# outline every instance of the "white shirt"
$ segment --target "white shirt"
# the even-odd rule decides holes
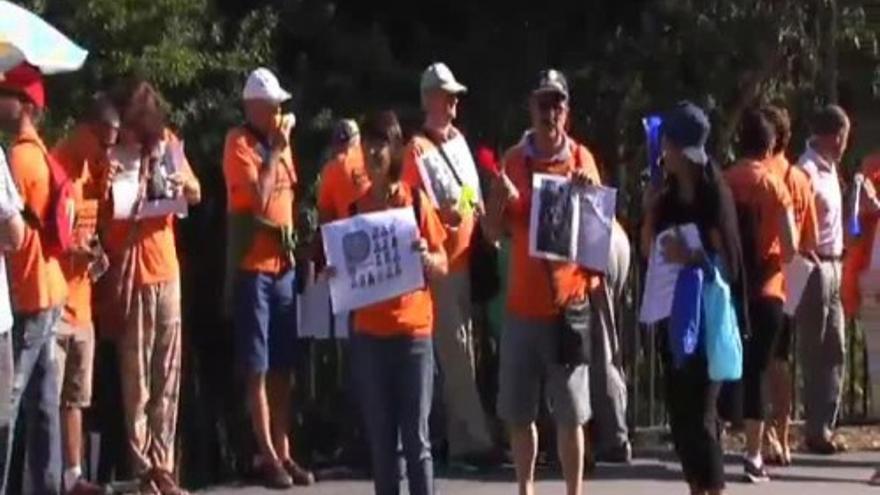
[[[818,232],[817,253],[822,256],[838,257],[843,254],[844,240],[843,201],[837,169],[837,164],[830,161],[823,157],[808,143],[807,148],[798,163],[810,177],[815,193],[815,199],[817,214]]]
[[[23,202],[12,179],[3,149],[0,147],[0,221],[5,221],[20,213],[23,208]],[[0,334],[6,333],[11,329],[13,322],[9,291],[8,279],[4,257],[0,255]]]

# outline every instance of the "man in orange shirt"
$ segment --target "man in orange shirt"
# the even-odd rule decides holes
[[[37,69],[28,65],[21,65],[0,76],[0,128],[13,136],[13,144],[9,151],[9,161],[13,179],[23,199],[26,223],[22,247],[8,256],[14,317],[13,335],[14,375],[11,397],[10,429],[2,459],[4,478],[7,482],[7,493],[22,493],[23,464],[10,469],[14,440],[25,441],[30,479],[30,488],[35,494],[60,494],[61,465],[57,374],[54,360],[55,330],[68,291],[58,258],[48,254],[48,243],[53,190],[48,152],[34,124],[44,108],[44,93],[41,75]],[[22,405],[22,400],[26,400],[27,439],[14,439],[14,426]]]
[[[355,309],[352,343],[353,368],[360,395],[364,421],[369,438],[375,493],[379,495],[399,494],[401,479],[398,444],[402,446],[410,495],[432,495],[434,491],[433,467],[428,421],[432,406],[434,362],[432,339],[434,312],[431,294],[426,286],[407,293]],[[412,208],[416,214],[419,237],[404,249],[418,251],[427,280],[443,276],[448,269],[446,253],[443,248],[446,233],[435,210],[425,194],[401,181],[402,139],[398,119],[392,111],[372,113],[364,123],[363,148],[371,185],[365,194],[351,206],[349,215],[399,208]],[[336,267],[330,266],[326,271],[328,278],[340,276]]]
[[[590,391],[588,365],[572,366],[561,363],[557,356],[560,344],[557,323],[564,307],[571,303],[584,300],[603,283],[599,275],[588,271],[571,262],[552,262],[531,257],[529,253],[529,230],[533,172],[571,177],[576,184],[600,183],[599,175],[591,152],[568,136],[569,95],[567,82],[562,74],[554,69],[542,72],[529,100],[532,127],[518,144],[506,152],[503,162],[503,175],[496,180],[487,207],[486,229],[489,236],[496,239],[508,232],[512,238],[508,285],[507,316],[501,338],[500,384],[498,401],[499,415],[508,423],[520,494],[534,495],[534,479],[538,440],[536,425],[542,380],[546,377],[545,387],[557,426],[557,443],[568,495],[579,495],[582,491],[585,448],[583,426],[591,417]]]
[[[317,207],[321,224],[348,216],[350,205],[363,194],[369,188],[369,179],[365,169],[364,160],[361,147],[359,127],[354,120],[346,119],[339,122],[334,128],[331,143],[331,157],[322,168],[317,197]]]
[[[765,163],[766,168],[784,182],[791,196],[798,242],[798,252],[809,259],[816,260],[815,249],[817,236],[816,227],[816,210],[813,189],[809,178],[803,170],[792,165],[785,156],[791,137],[791,125],[788,113],[785,109],[769,105],[761,110],[775,127],[775,144],[772,156]],[[790,417],[792,410],[792,388],[790,368],[791,347],[793,343],[793,319],[785,314],[783,328],[778,336],[768,374],[773,420],[773,424],[768,425],[767,434],[768,446],[775,450],[768,462],[786,465],[791,464],[791,454],[789,441]]]
[[[68,286],[69,296],[58,326],[56,356],[60,384],[62,439],[64,463],[63,484],[67,494],[102,494],[104,489],[83,479],[80,463],[83,455],[82,436],[82,411],[91,405],[93,360],[95,352],[95,335],[91,303],[93,277],[100,275],[107,262],[96,233],[101,175],[108,169],[107,156],[109,149],[115,144],[119,127],[119,116],[108,97],[101,93],[93,97],[84,119],[67,138],[55,146],[51,154],[63,166],[74,186],[74,197],[76,204],[75,245],[60,261]]]
[[[775,129],[765,115],[756,109],[745,112],[740,124],[739,137],[742,158],[725,172],[725,178],[730,188],[737,207],[745,268],[749,285],[748,292],[752,334],[744,347],[743,384],[744,395],[743,412],[746,423],[746,450],[743,463],[746,478],[753,483],[769,480],[761,455],[764,421],[764,373],[769,363],[775,341],[783,326],[782,306],[785,299],[782,265],[791,259],[796,248],[791,196],[782,180],[770,172],[764,164],[774,149]]]
[[[446,249],[449,260],[449,273],[432,281],[432,293],[435,300],[436,320],[435,338],[440,369],[443,376],[444,403],[446,408],[448,450],[451,460],[481,463],[491,459],[493,444],[477,389],[473,336],[471,291],[469,274],[471,243],[481,204],[477,171],[464,137],[454,125],[459,97],[466,92],[466,87],[459,83],[445,63],[434,63],[423,72],[421,80],[421,99],[426,118],[421,132],[415,134],[404,152],[403,180],[411,186],[425,190],[432,198],[446,229]],[[460,187],[459,197],[444,190],[445,184],[433,179],[428,169],[435,165],[441,172],[450,171],[453,184]],[[462,189],[468,185],[472,188],[474,204],[462,209],[459,198],[466,194]],[[432,184],[425,184],[420,171],[420,165],[430,179]]]
[[[199,204],[201,197],[200,185],[183,153],[182,143],[167,127],[161,96],[150,83],[136,78],[122,83],[113,93],[113,102],[121,117],[118,143],[110,149],[108,179],[115,189],[117,174],[133,174],[138,180],[137,194],[131,211],[113,215],[113,195],[102,209],[114,217],[101,224],[99,233],[110,260],[110,268],[105,276],[114,292],[99,299],[98,313],[102,315],[101,329],[106,338],[115,338],[120,366],[124,417],[129,455],[134,473],[140,479],[142,493],[176,495],[185,493],[174,478],[174,459],[181,370],[181,313],[180,268],[177,256],[173,214],[146,214],[146,203],[159,197],[174,199],[183,198],[188,205]]]
[[[292,96],[281,87],[275,75],[265,68],[258,68],[249,75],[243,93],[246,123],[227,133],[223,165],[228,201],[228,233],[233,260],[228,264],[236,270],[226,276],[235,277],[233,298],[237,359],[248,375],[248,400],[253,429],[261,453],[257,464],[266,485],[275,488],[287,488],[293,485],[308,485],[314,482],[313,475],[299,466],[293,459],[289,443],[290,416],[289,409],[292,371],[296,363],[296,291],[293,230],[297,176],[290,142],[293,119],[280,114],[281,104]]]

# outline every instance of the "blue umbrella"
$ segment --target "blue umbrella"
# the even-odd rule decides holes
[[[88,53],[52,26],[35,14],[6,0],[0,0],[0,72],[5,71],[23,62],[27,62],[36,67],[45,74],[74,71],[82,66]]]

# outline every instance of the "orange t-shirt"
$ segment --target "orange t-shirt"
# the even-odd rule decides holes
[[[321,174],[317,199],[317,206],[322,222],[328,222],[349,216],[349,206],[369,188],[370,182],[366,172],[362,148],[358,146],[352,146],[347,150],[338,154],[329,160],[324,166]]]
[[[507,151],[503,159],[504,169],[521,196],[519,201],[507,205],[505,213],[507,226],[511,236],[511,246],[508,276],[509,281],[507,307],[510,312],[521,318],[548,320],[557,316],[562,306],[571,301],[580,300],[587,296],[589,291],[598,286],[601,277],[573,263],[552,262],[531,257],[529,253],[529,231],[533,173],[550,174],[564,176],[576,168],[585,169],[592,180],[600,184],[599,173],[592,155],[587,148],[571,140],[565,153],[549,159],[531,157],[530,146],[526,139]],[[556,302],[547,271],[547,263],[552,267],[552,273],[558,292]]]
[[[772,297],[785,301],[784,278],[782,267],[782,249],[779,219],[782,214],[792,209],[792,199],[784,182],[769,171],[765,165],[757,161],[743,159],[725,171],[724,175],[738,208],[744,205],[750,208],[758,224],[758,230],[756,239],[759,259],[768,269],[761,293],[764,297]]]
[[[784,182],[791,196],[792,204],[799,241],[798,246],[799,251],[804,252],[812,251],[816,248],[817,234],[817,217],[813,187],[809,177],[801,168],[793,166],[781,152],[765,161],[765,165],[768,170]]]
[[[14,311],[28,313],[44,310],[63,304],[67,296],[67,286],[58,259],[46,255],[43,251],[40,231],[26,222],[23,245],[19,250],[8,254],[10,268],[11,296]],[[50,213],[51,179],[49,165],[46,159],[48,152],[35,128],[29,126],[19,135],[9,151],[9,162],[11,174],[26,208],[44,222]]]
[[[872,253],[880,212],[872,212],[861,209],[859,217],[861,234],[858,238],[848,234],[844,261],[841,293],[844,309],[847,316],[855,316],[861,305],[861,295],[860,280],[861,276],[871,263]],[[871,182],[875,189],[880,190],[880,153],[874,153],[865,158],[861,165],[861,172],[867,181]]]
[[[445,226],[447,237],[444,248],[447,252],[450,272],[466,270],[469,265],[471,241],[476,222],[476,217],[472,214],[463,216],[461,223],[456,227]],[[436,148],[435,144],[425,136],[416,134],[406,148],[404,152],[402,176],[403,181],[414,187],[423,189],[424,187],[417,163],[420,156]],[[459,133],[455,129],[453,133]]]
[[[426,286],[415,291],[356,310],[354,318],[355,331],[368,335],[379,337],[401,336],[426,337],[433,334],[433,303],[430,291]],[[421,236],[427,241],[430,252],[441,250],[445,239],[445,231],[430,201],[423,192],[419,191],[420,199],[420,217],[418,221]],[[414,190],[403,183],[389,202],[387,209],[399,208],[413,205]],[[357,213],[366,213],[386,209],[379,205],[371,195],[365,194],[357,203]]]
[[[139,286],[168,282],[178,280],[180,270],[176,247],[176,241],[174,229],[175,215],[167,215],[162,217],[147,218],[135,221],[116,219],[110,220],[103,239],[105,249],[111,259],[120,257],[125,249],[135,249],[135,284]],[[189,180],[196,180],[188,161],[184,161],[182,173]],[[172,131],[166,129],[165,140],[172,143],[179,140]],[[136,229],[132,238],[132,229]]]
[[[54,147],[51,154],[64,167],[73,183],[76,208],[75,241],[79,246],[86,246],[91,237],[96,234],[99,202],[97,195],[103,175],[107,169],[106,153],[93,133],[85,125],[80,125],[69,136]],[[92,294],[92,284],[88,274],[89,260],[81,255],[67,254],[59,261],[68,286],[68,298],[61,318],[76,328],[90,328],[93,323],[91,298]]]
[[[257,190],[260,169],[263,165],[262,152],[268,153],[268,149],[258,142],[258,137],[241,126],[231,130],[227,135],[224,151],[223,168],[227,191],[229,213],[251,213],[278,226],[292,227],[294,223],[294,212],[295,188],[297,181],[295,165],[290,148],[285,150],[281,159],[281,166],[276,168],[275,184],[266,206],[262,206]],[[239,268],[243,270],[276,274],[290,268],[290,259],[283,249],[278,233],[270,229],[257,228],[252,245],[243,258]]]

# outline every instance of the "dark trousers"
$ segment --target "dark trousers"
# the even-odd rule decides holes
[[[30,476],[26,492],[47,495],[60,493],[62,464],[60,451],[59,392],[55,360],[53,359],[55,342],[54,332],[61,310],[57,307],[34,313],[15,315],[15,322],[12,330],[14,367],[10,401],[9,427],[5,438],[0,438],[0,451],[4,464],[2,468],[6,482],[6,493],[15,494],[24,492],[23,474],[25,467],[18,456],[13,457],[13,452],[26,452],[27,470]],[[25,439],[15,437],[15,427],[21,408],[24,412]],[[12,466],[13,460],[18,461]]]
[[[760,421],[764,420],[766,412],[765,401],[766,393],[764,375],[774,351],[774,347],[784,324],[783,304],[779,299],[770,297],[761,297],[752,300],[749,306],[751,322],[751,334],[745,342],[744,348],[743,377],[743,413],[744,419]]]
[[[681,368],[675,368],[668,346],[666,321],[658,329],[658,344],[663,364],[666,389],[666,400],[670,421],[670,426],[676,451],[681,463],[685,479],[690,486],[699,490],[718,490],[724,488],[724,475],[723,454],[720,442],[720,433],[717,403],[721,387],[720,383],[711,381],[708,375],[707,362],[703,353],[687,359]]]
[[[353,371],[360,391],[361,407],[370,444],[375,492],[378,495],[398,495],[400,491],[400,466],[398,454],[398,438],[402,446],[405,460],[410,495],[433,495],[433,469],[428,422],[432,402],[434,362],[432,338],[392,337],[374,337],[355,332],[352,338]]]

